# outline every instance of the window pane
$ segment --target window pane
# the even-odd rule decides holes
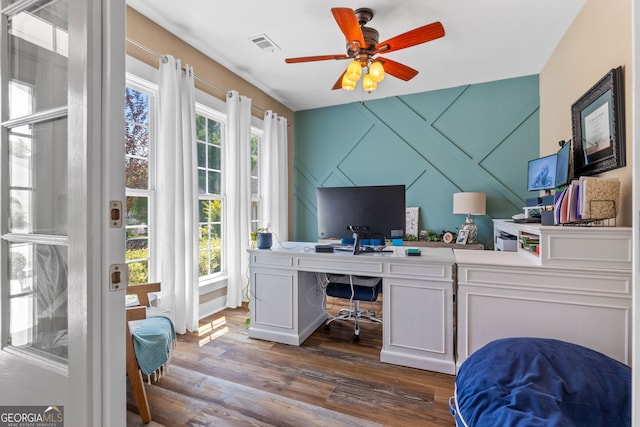
[[[218,223],[221,222],[222,218],[222,204],[221,200],[214,200],[209,202],[210,208],[210,212],[209,210],[210,217],[210,221]]]
[[[203,223],[208,222],[209,222],[209,201],[207,200],[199,200],[199,222]]]
[[[129,273],[129,284],[141,284],[149,282],[148,261],[140,261],[128,263]]]
[[[68,252],[66,247],[50,245],[26,243],[10,243],[9,249],[10,255],[9,275],[10,279],[9,304],[10,320],[10,345],[17,347],[37,349],[53,360],[66,361],[68,353],[67,302],[67,276]]]
[[[196,137],[198,141],[200,141],[204,142],[207,140],[206,135],[206,123],[207,119],[204,116],[200,115],[196,115]]]
[[[207,145],[204,143],[200,143],[200,141],[197,145],[198,167],[206,168],[206,153]]]
[[[148,214],[149,202],[148,197],[139,197],[127,196],[126,201],[126,207],[127,211],[126,218],[126,245],[125,258],[129,267],[130,283],[145,283],[149,281],[148,267],[149,251],[149,239]]]
[[[253,157],[257,157],[258,155],[258,151],[259,137],[255,136],[257,135],[252,135],[251,138],[251,142],[250,155]]]
[[[125,153],[132,156],[145,157],[149,157],[149,133],[148,128],[143,126],[127,123],[125,130]]]
[[[136,124],[144,125],[148,128],[149,122],[149,97],[147,94],[129,87],[127,86],[125,96],[125,120],[128,122],[132,122]]]
[[[125,162],[126,178],[126,187],[132,189],[148,189],[149,185],[149,165],[147,160],[135,158],[127,158]]]
[[[212,171],[207,173],[208,181],[208,194],[214,194],[218,195],[221,194],[221,181],[220,172]]]
[[[67,231],[67,119],[63,118],[39,123],[9,130],[9,177],[10,199],[13,203],[10,207],[9,232],[27,232],[46,234],[64,235]],[[20,222],[20,230],[12,228]]]
[[[212,144],[221,145],[221,140],[220,123],[216,121],[209,119],[208,122],[208,142]]]
[[[210,145],[208,148],[208,168],[212,169],[221,170],[221,148],[216,146]]]
[[[257,202],[252,202],[251,205],[251,226],[250,231],[253,233],[257,232],[259,227],[259,219],[258,215],[259,209],[259,203]]]
[[[31,98],[28,102],[32,113],[67,105],[67,57],[68,27],[67,23],[68,5],[66,1],[60,0],[54,2],[48,1],[36,2],[27,9],[10,18],[8,22],[9,37],[9,80],[20,82],[23,88],[28,88],[27,93],[11,91],[9,102],[9,118],[15,118],[24,114],[25,96]]]
[[[133,228],[137,228],[141,226],[146,228],[148,224],[148,197],[140,197],[126,196],[126,225],[127,229]]]
[[[205,170],[198,170],[198,186],[199,194],[206,194],[207,179],[206,178],[207,175]]]

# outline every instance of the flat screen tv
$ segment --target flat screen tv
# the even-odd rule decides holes
[[[404,237],[406,220],[405,185],[386,185],[380,186],[324,187],[317,188],[318,235],[320,239],[353,239],[353,230],[357,231],[360,239],[389,239],[400,238]]]

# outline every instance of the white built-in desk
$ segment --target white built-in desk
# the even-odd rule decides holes
[[[368,253],[355,256],[345,252],[315,253],[315,243],[287,242],[268,250],[250,249],[250,293],[251,303],[249,337],[295,345],[299,345],[328,318],[322,306],[323,290],[318,284],[317,273],[332,273],[379,277],[383,278],[383,345],[380,358],[384,362],[451,374],[455,374],[454,345],[453,275],[454,263],[453,250],[444,248],[421,248],[422,255],[417,257],[406,256],[404,247],[396,247],[394,253]]]
[[[323,292],[318,283],[317,273],[335,273],[379,277],[383,278],[383,345],[380,358],[383,362],[453,374],[465,359],[490,341],[501,338],[525,336],[555,338],[592,348],[626,364],[631,364],[632,338],[632,248],[630,227],[559,227],[524,224],[496,220],[496,235],[505,230],[528,239],[539,238],[539,248],[532,250],[519,246],[515,252],[509,252],[436,248],[423,248],[420,257],[406,257],[403,247],[396,247],[396,253],[352,255],[348,253],[314,253],[315,243],[285,243],[283,248],[250,251],[251,323],[248,336],[298,346],[326,320],[327,314],[322,308]]]

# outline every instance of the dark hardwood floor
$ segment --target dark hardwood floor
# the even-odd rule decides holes
[[[381,363],[379,357],[382,341],[382,325],[366,323],[362,324],[360,343],[353,343],[353,323],[333,321],[330,332],[321,327],[299,347],[248,338],[245,321],[249,313],[245,307],[232,310],[228,309],[201,320],[199,332],[180,335],[166,376],[154,384],[145,385],[150,403],[153,426],[388,426],[456,426],[448,408],[448,398],[453,395],[455,376]],[[142,426],[132,394],[129,388],[127,426]],[[375,303],[377,313],[381,313],[381,301]],[[335,312],[339,307],[337,300],[330,311]]]

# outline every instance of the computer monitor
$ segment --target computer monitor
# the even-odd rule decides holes
[[[571,142],[567,140],[561,147],[556,154],[557,160],[556,170],[555,187],[560,187],[569,184],[571,179],[570,172],[571,148]]]
[[[528,161],[527,180],[527,190],[529,191],[550,190],[556,188],[557,153]]]
[[[403,238],[405,231],[406,218],[405,185],[384,185],[382,186],[322,187],[317,188],[318,235],[320,239],[352,239],[355,230],[361,239],[388,239]]]

